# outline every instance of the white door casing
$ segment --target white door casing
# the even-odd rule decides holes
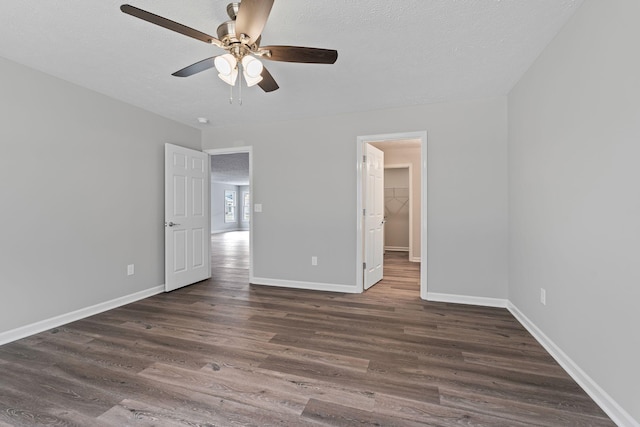
[[[365,259],[364,249],[365,219],[362,213],[365,201],[364,188],[365,177],[364,172],[365,166],[361,157],[366,154],[366,144],[384,141],[399,141],[411,139],[420,139],[421,150],[420,167],[420,192],[421,196],[420,207],[420,240],[421,252],[420,275],[420,298],[426,301],[428,297],[428,280],[427,267],[428,263],[427,222],[428,213],[427,202],[428,175],[427,170],[427,131],[410,131],[408,132],[381,134],[361,135],[356,138],[355,147],[356,154],[354,163],[356,175],[355,197],[356,205],[356,262],[354,266],[356,287],[361,293],[364,289],[364,270],[362,265]]]
[[[165,144],[165,291],[168,292],[211,277],[210,254],[210,165],[209,154],[170,144]]]
[[[368,289],[383,278],[384,242],[384,152],[370,144],[366,144],[366,159],[363,170],[364,222],[365,231],[364,236],[364,289]]]
[[[247,153],[249,157],[249,186],[251,194],[250,199],[251,199],[252,207],[255,200],[255,196],[253,184],[253,151],[252,146],[240,146],[234,147],[208,149],[203,151],[211,156],[228,154]],[[254,283],[253,255],[254,243],[253,244],[255,226],[256,222],[254,213],[252,211],[249,226],[249,242],[250,240],[249,249],[249,282]]]

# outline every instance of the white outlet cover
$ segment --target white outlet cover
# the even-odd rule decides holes
[[[133,275],[134,273],[134,264],[129,264],[127,267],[127,275]]]
[[[254,212],[262,212],[262,204],[256,204],[258,203],[254,204]]]

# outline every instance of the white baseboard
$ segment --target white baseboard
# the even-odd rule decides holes
[[[640,427],[640,423],[636,421],[609,395],[590,377],[566,354],[529,319],[514,305],[509,300],[507,308],[513,315],[562,367],[584,390],[617,425],[621,427]]]
[[[492,298],[468,296],[462,295],[427,292],[427,301],[452,303],[474,305],[491,307],[506,308],[508,301],[505,299]]]
[[[352,293],[361,293],[361,289],[359,289],[355,286],[312,282],[304,282],[287,280],[252,277],[250,281],[251,284],[270,286],[302,289],[331,292]]]
[[[568,356],[510,301],[502,299],[427,292],[427,301],[433,301],[505,308],[509,310],[515,317],[602,409],[619,427],[640,427],[639,423],[627,412],[590,377]],[[128,295],[18,328],[0,333],[0,345],[4,344],[115,308],[164,292],[164,284]],[[354,286],[311,282],[304,282],[252,277],[251,284],[334,292],[357,293],[361,291]]]
[[[81,309],[37,322],[4,332],[0,332],[0,345],[6,344],[10,342],[30,336],[56,327],[116,308],[157,294],[164,292],[165,286],[162,285],[151,288]]]
[[[417,262],[417,263],[421,262],[421,257],[414,257],[410,259],[410,262]]]
[[[405,247],[389,246],[385,246],[384,249],[385,251],[398,252],[409,252],[409,247]]]
[[[466,304],[503,308],[507,308],[512,314],[562,367],[585,391],[616,424],[621,427],[640,427],[640,424],[609,395],[548,337],[509,300],[438,293],[427,292],[427,301],[433,301]]]

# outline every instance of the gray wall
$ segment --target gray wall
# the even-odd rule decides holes
[[[638,330],[640,323],[640,166],[640,58],[638,54],[640,3],[636,0],[597,1],[587,0],[567,25],[512,91],[509,97],[510,248],[509,269],[509,299],[628,412],[640,423],[640,334]],[[539,303],[540,287],[547,288],[547,306]]]
[[[426,130],[428,134],[428,207],[429,260],[428,269],[429,291],[435,292],[506,299],[507,259],[507,98],[483,100],[412,107],[299,120],[211,129],[203,132],[203,149],[253,145],[253,203],[263,204],[263,213],[254,213],[253,236],[254,276],[264,278],[356,286],[356,178],[356,140],[358,136]],[[311,255],[318,256],[318,266],[310,266]]]
[[[0,139],[1,143],[0,172],[3,233],[0,242],[0,333],[5,331],[164,284],[164,180],[164,143],[169,142],[193,148],[200,148],[200,131],[177,123],[17,64],[0,58]],[[126,276],[126,265],[135,263],[135,276]]]

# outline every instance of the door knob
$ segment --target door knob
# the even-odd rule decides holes
[[[180,224],[172,222],[172,221],[169,222],[164,224],[169,227],[179,226]]]

